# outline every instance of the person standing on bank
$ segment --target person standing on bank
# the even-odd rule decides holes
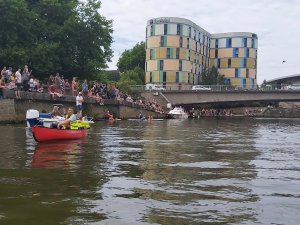
[[[76,109],[78,113],[79,111],[82,116],[82,105],[84,100],[83,99],[82,92],[79,92],[76,98]]]

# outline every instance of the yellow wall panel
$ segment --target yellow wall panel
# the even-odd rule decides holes
[[[240,79],[236,78],[231,78],[230,83],[231,81],[231,85],[236,86],[240,86]]]
[[[148,60],[147,63],[147,71],[157,71],[157,60]]]
[[[226,78],[230,78],[235,76],[235,69],[229,68],[227,69],[218,69],[218,70],[220,74],[225,76]]]
[[[241,68],[240,71],[240,77],[246,77],[246,69],[245,68]]]
[[[220,67],[223,68],[228,68],[228,60],[226,59],[220,59]]]
[[[245,53],[244,48],[239,48],[239,52],[238,57],[244,57],[245,55]]]
[[[167,38],[167,42],[168,46],[169,46],[179,47],[179,36],[168,36]]]
[[[151,36],[153,37],[149,37],[147,40],[147,47],[149,48],[153,48],[160,47],[160,36]]]
[[[215,50],[214,49],[210,49],[210,58],[215,58]]]
[[[167,82],[174,83],[176,82],[176,72],[174,71],[168,71],[167,74]]]
[[[180,59],[185,59],[186,57],[186,49],[182,48],[180,48]]]
[[[196,50],[196,44],[195,40],[191,39],[190,40],[190,49],[194,51]]]
[[[193,62],[194,62],[195,56],[195,52],[191,50],[190,53],[190,61]]]
[[[231,67],[237,68],[240,67],[240,60],[242,59],[236,58],[232,58],[231,61]]]
[[[149,60],[150,58],[150,49],[146,49],[146,60]]]
[[[159,51],[158,55],[155,56],[160,59],[165,59],[166,57],[167,49],[165,48],[160,48]]]
[[[178,71],[179,67],[179,60],[164,60],[164,70],[171,70]]]
[[[185,71],[190,72],[192,67],[191,62],[189,61],[182,61],[182,65],[183,63],[182,68],[183,66],[182,70]]]
[[[249,57],[252,58],[256,58],[256,50],[252,48],[249,48]]]
[[[232,52],[233,52],[232,48],[227,48],[223,49],[218,49],[218,58],[228,58],[232,57]]]
[[[253,68],[254,69],[255,64],[255,60],[250,58],[248,58],[246,63],[246,67],[249,68]]]
[[[255,69],[249,69],[249,78],[255,79]]]
[[[188,74],[186,72],[182,72],[182,83],[187,83],[187,82],[186,76],[187,78],[186,74]]]

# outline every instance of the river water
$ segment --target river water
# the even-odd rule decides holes
[[[83,224],[162,224],[166,225],[213,224],[300,224],[300,120],[292,119],[211,118],[202,119],[170,120],[146,122],[132,121],[119,121],[114,123],[98,122],[94,124],[85,140],[50,143],[35,143],[30,132],[23,124],[13,125],[0,125],[0,224],[28,225]]]

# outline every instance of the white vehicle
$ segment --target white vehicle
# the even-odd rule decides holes
[[[188,113],[186,113],[182,107],[177,107],[173,108],[173,109],[169,111],[168,116],[169,118],[174,119],[187,119],[188,117]]]
[[[146,88],[144,89],[149,90],[159,90],[163,91],[166,90],[163,86],[156,84],[148,83],[147,85],[146,83]]]
[[[300,85],[289,85],[285,88],[287,88],[287,90],[300,90]]]
[[[211,88],[210,87],[206,87],[201,85],[194,85],[192,88],[192,90],[196,90],[194,91],[201,90],[211,90]]]

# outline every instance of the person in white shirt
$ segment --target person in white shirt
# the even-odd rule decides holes
[[[79,111],[81,115],[82,113],[82,107],[83,99],[82,92],[79,92],[76,98],[76,109],[78,113]]]
[[[17,86],[16,91],[16,97],[19,98],[20,98],[20,94],[19,90],[20,91],[22,87],[22,80],[21,69],[19,68],[16,72],[15,74],[16,88]]]

